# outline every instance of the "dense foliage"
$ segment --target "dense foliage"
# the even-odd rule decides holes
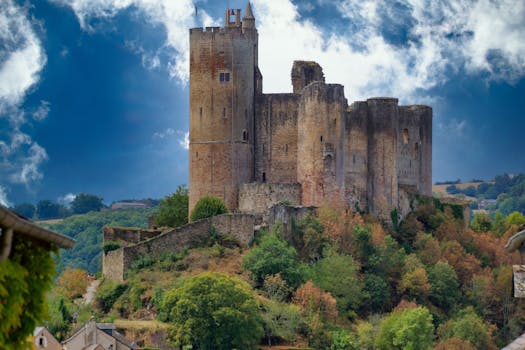
[[[215,197],[209,196],[204,196],[197,202],[191,213],[190,218],[192,222],[202,219],[218,215],[228,213],[228,209],[225,204],[221,199]]]
[[[71,203],[71,209],[73,214],[83,214],[92,211],[98,211],[104,207],[102,200],[102,198],[95,195],[84,193],[79,193]]]
[[[46,293],[51,287],[53,283],[52,278],[55,272],[55,265],[50,250],[28,240],[23,240],[14,235],[11,256],[0,264],[0,348],[7,350],[25,350],[27,346],[26,341],[28,336],[32,334],[35,328],[45,317],[47,312],[45,298]]]
[[[263,333],[258,306],[252,294],[251,289],[244,281],[221,274],[208,272],[187,279],[178,287],[166,293],[161,308],[165,315],[164,320],[173,324],[170,333],[170,337],[176,346],[193,345],[200,349],[228,350],[233,349],[254,349]]]
[[[158,208],[158,212],[155,216],[154,221],[155,225],[159,226],[178,227],[188,223],[188,205],[189,199],[188,194],[188,190],[183,184],[177,188],[175,193],[167,196],[161,200]]]
[[[260,231],[252,248],[229,245],[212,235],[209,245],[160,256],[146,256],[136,260],[123,283],[104,281],[97,292],[95,313],[111,318],[137,318],[154,315],[170,325],[170,338],[175,344],[190,345],[197,349],[229,347],[248,348],[258,343],[300,346],[307,344],[311,349],[492,349],[505,346],[525,330],[525,300],[513,298],[512,263],[519,263],[519,255],[505,253],[504,246],[509,237],[518,231],[524,220],[522,213],[475,216],[471,227],[466,227],[461,206],[446,204],[436,199],[419,197],[414,200],[414,210],[392,229],[387,229],[373,217],[336,208],[322,208],[300,220],[292,221],[286,232],[281,225],[274,225],[269,232]],[[237,291],[250,302],[249,318],[259,325],[244,332],[244,344],[225,335],[244,328],[245,317],[238,313],[243,307],[222,307]],[[67,320],[72,309],[70,299],[64,296],[65,309],[57,296],[51,305],[56,329],[60,329],[62,320]],[[221,329],[217,329],[225,322],[236,327]],[[237,278],[251,283],[251,287]]]
[[[115,211],[92,212],[81,215],[76,215],[66,218],[61,222],[49,226],[52,230],[70,237],[74,238],[76,242],[72,249],[66,250],[61,252],[61,259],[59,263],[59,272],[67,267],[83,269],[93,274],[101,270],[102,239],[102,227],[106,225],[121,226],[133,226],[146,228],[148,224],[148,218],[154,214],[156,209],[131,209]]]

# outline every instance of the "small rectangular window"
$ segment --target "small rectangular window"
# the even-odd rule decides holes
[[[225,80],[225,73],[220,73],[220,82],[224,82]]]
[[[223,108],[223,117],[226,117],[226,108]]]
[[[226,73],[222,72],[224,73],[220,73],[219,78],[220,78],[220,82],[225,83],[225,82],[229,82],[230,80],[230,73]]]
[[[200,107],[199,110],[200,117],[202,117],[202,107]]]
[[[229,73],[225,73],[225,81],[228,82],[230,81],[230,74]]]

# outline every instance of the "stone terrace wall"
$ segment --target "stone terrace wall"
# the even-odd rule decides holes
[[[254,216],[247,214],[226,214],[197,221],[172,230],[132,246],[122,248],[109,252],[103,256],[103,271],[104,277],[123,282],[125,273],[137,259],[148,256],[153,257],[158,257],[163,254],[168,253],[176,253],[185,248],[189,248],[196,247],[205,243],[210,234],[212,227],[215,227],[221,234],[230,236],[236,239],[241,245],[245,246],[249,244],[253,238],[254,232]]]
[[[131,243],[135,244],[148,239],[152,238],[161,234],[163,230],[151,229],[147,229],[132,227],[127,227],[105,226],[103,229],[103,241],[115,241],[127,243]]]
[[[282,226],[282,232],[283,238],[289,242],[293,242],[292,231],[292,223],[300,221],[306,217],[307,215],[315,213],[317,208],[312,206],[307,207],[299,206],[288,206],[280,204],[272,207],[269,212],[268,217],[266,221],[269,227],[271,227],[279,222]]]
[[[122,282],[124,279],[124,269],[123,260],[124,252],[123,248],[121,248],[116,250],[110,251],[106,254],[103,253],[102,273],[105,278]]]
[[[250,183],[241,185],[239,189],[239,210],[243,212],[255,214],[265,214],[268,210],[268,209],[282,201],[288,201],[295,205],[301,205],[301,184],[297,183]]]

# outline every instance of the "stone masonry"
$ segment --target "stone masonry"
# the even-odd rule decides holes
[[[260,211],[262,206],[275,204],[275,199],[259,198],[269,187],[260,187],[255,184],[278,184],[282,190],[285,184],[299,184],[301,205],[308,206],[319,206],[331,203],[342,204],[349,208],[369,212],[388,222],[394,209],[402,216],[406,215],[409,201],[413,194],[431,195],[432,151],[432,108],[420,105],[399,106],[396,98],[379,97],[348,104],[342,85],[326,83],[321,65],[311,61],[295,61],[291,70],[292,93],[266,94],[262,92],[262,75],[258,66],[258,35],[251,7],[249,2],[242,18],[240,9],[227,9],[224,27],[192,28],[190,32],[190,155],[189,201],[190,211],[202,196],[211,195],[222,198],[232,211]],[[253,205],[248,204],[251,193],[255,195]]]

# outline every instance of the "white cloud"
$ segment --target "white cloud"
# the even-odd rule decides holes
[[[4,128],[0,136],[0,177],[9,182],[3,185],[7,187],[9,183],[17,183],[29,186],[31,182],[41,179],[40,165],[48,158],[46,151],[27,134],[22,128],[29,122],[25,115],[32,115],[33,119],[38,121],[44,119],[49,111],[49,102],[43,100],[38,108],[28,112],[24,111],[23,106],[26,95],[34,89],[39,81],[42,70],[46,63],[46,55],[25,9],[19,6],[11,0],[0,0],[0,41],[2,45],[0,49],[0,122]],[[6,187],[3,188],[4,199]]]
[[[69,6],[73,9],[82,27],[86,30],[94,30],[90,25],[90,19],[95,17],[100,18],[110,18],[116,15],[121,10],[133,7],[142,12],[150,23],[163,26],[167,36],[165,47],[171,54],[171,60],[167,65],[171,76],[179,79],[182,83],[186,84],[189,78],[189,48],[188,29],[197,25],[211,25],[215,21],[202,9],[198,9],[198,19],[195,18],[194,0],[77,0],[52,0],[57,3]],[[161,64],[158,55],[154,55],[145,61],[146,66],[155,67]]]
[[[40,42],[23,10],[11,0],[0,0],[0,7],[2,10],[0,13],[0,41],[4,43],[2,50],[0,52],[1,63],[0,68],[0,113],[2,113],[7,105],[16,105],[22,102],[28,90],[38,82],[40,73],[46,62],[46,57]],[[15,49],[10,50],[13,46]]]
[[[43,100],[39,101],[41,102],[40,106],[32,113],[33,118],[38,121],[40,121],[46,118],[47,118],[48,115],[50,111],[50,103],[47,101]]]
[[[445,136],[449,136],[454,135],[452,136],[459,137],[464,136],[467,128],[468,128],[468,124],[466,120],[459,120],[454,118],[446,122],[437,122],[437,130],[439,134]]]
[[[36,143],[32,143],[28,150],[28,155],[21,159],[21,167],[14,172],[10,175],[10,179],[13,183],[24,184],[28,185],[30,183],[42,179],[43,176],[39,169],[41,165],[44,161],[48,160],[48,156],[46,150],[37,144]]]
[[[68,193],[63,196],[57,198],[58,203],[62,204],[63,205],[69,205],[75,200],[76,196],[76,195],[72,193]]]
[[[189,150],[189,132],[185,132],[183,137],[179,141],[180,146],[184,148],[185,150]]]
[[[6,192],[6,188],[0,185],[0,204],[6,207],[10,207],[11,205],[11,204],[8,199],[7,196]]]
[[[160,139],[164,139],[169,137],[175,135],[176,131],[175,130],[171,128],[167,128],[166,130],[160,132],[156,132],[153,134],[153,138]]]

